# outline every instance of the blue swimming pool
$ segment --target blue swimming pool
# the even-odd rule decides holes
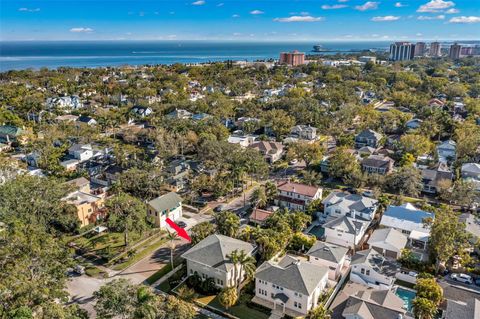
[[[416,292],[399,287],[396,290],[395,294],[401,298],[404,301],[405,307],[410,313],[412,310],[412,302],[416,295]]]

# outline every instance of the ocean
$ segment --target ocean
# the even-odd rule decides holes
[[[382,50],[387,50],[390,42],[382,41],[358,42],[255,42],[211,41],[49,41],[26,41],[24,42],[0,42],[0,71],[25,69],[29,68],[38,69],[43,67],[56,68],[63,66],[74,67],[96,67],[126,65],[165,64],[182,63],[201,63],[213,61],[236,60],[253,61],[273,58],[277,59],[280,52],[296,50],[307,53],[315,54],[312,50],[314,45],[319,44],[330,51],[321,54],[332,54],[340,52],[359,51],[371,49]],[[479,41],[470,41],[475,44]]]
[[[313,45],[319,44],[330,51],[323,54],[331,54],[339,52],[364,50],[369,49],[388,49],[389,42],[245,42],[238,42],[224,41],[220,42],[204,41],[71,41],[54,41],[48,42],[26,41],[24,42],[0,42],[0,71],[25,69],[29,68],[38,69],[43,67],[54,68],[63,66],[74,67],[96,67],[126,65],[189,63],[201,63],[213,61],[236,60],[251,61],[278,58],[280,52],[296,50],[307,53],[312,53]]]

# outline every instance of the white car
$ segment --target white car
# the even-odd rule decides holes
[[[472,284],[473,282],[473,280],[471,276],[465,274],[459,273],[460,274],[455,273],[451,275],[451,277],[453,280],[467,284]]]

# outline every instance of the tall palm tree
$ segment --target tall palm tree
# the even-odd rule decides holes
[[[177,233],[168,231],[168,233],[167,237],[169,241],[170,254],[170,258],[171,268],[172,270],[174,268],[173,255],[173,253],[176,247],[176,243],[175,242],[178,238],[178,237]]]
[[[240,293],[240,287],[243,276],[243,272],[245,271],[245,273],[249,279],[253,278],[253,277],[255,273],[256,265],[255,266],[256,260],[251,256],[247,255],[245,251],[243,250],[242,249],[238,255],[238,263],[240,266],[238,279],[237,286],[238,296]]]
[[[234,272],[233,277],[234,283],[236,286],[237,270],[239,262],[239,253],[237,249],[236,249],[226,256],[234,266]]]

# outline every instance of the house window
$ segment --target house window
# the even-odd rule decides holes
[[[370,270],[366,270],[366,275],[369,276],[370,274]]]
[[[301,303],[298,303],[298,308],[301,309],[302,307]]]
[[[365,274],[365,269],[363,268],[361,268],[361,274]]]
[[[297,302],[295,300],[294,305],[294,307],[297,307]]]
[[[190,269],[190,274],[193,274],[193,269]]]

